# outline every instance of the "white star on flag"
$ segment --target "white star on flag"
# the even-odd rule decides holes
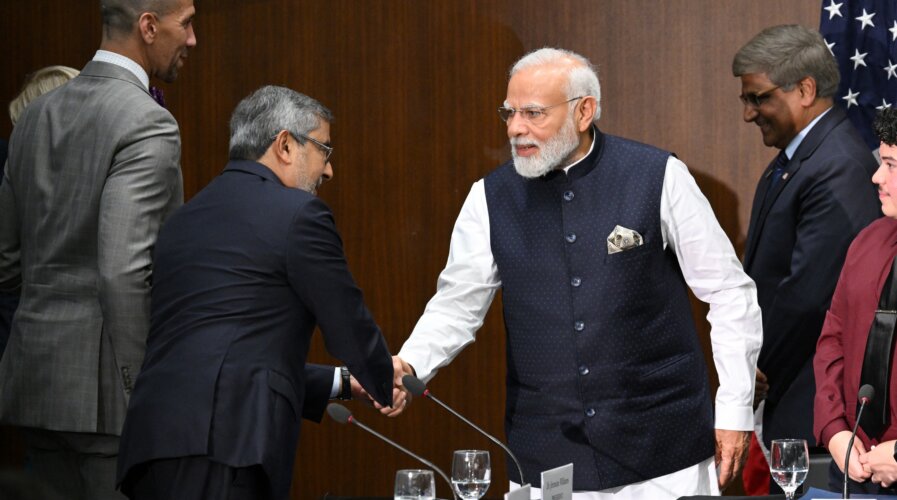
[[[836,45],[835,42],[829,43],[826,40],[825,43],[828,48],[830,52],[833,56],[835,55],[833,51],[833,49],[835,46]]]
[[[836,16],[843,17],[840,11],[840,7],[844,4],[842,3],[836,3],[832,0],[829,6],[824,8],[824,10],[828,11],[830,20]]]
[[[844,111],[869,148],[873,150],[879,147],[880,141],[872,126],[876,114],[886,108],[897,109],[897,0],[818,0],[819,30],[827,47],[838,64],[840,80],[834,99]]]
[[[865,8],[863,10],[863,14],[855,19],[862,23],[860,30],[864,30],[867,25],[874,28],[874,25],[871,19],[876,13],[867,13]]]
[[[897,77],[897,64],[892,63],[890,59],[888,61],[888,65],[883,67],[883,69],[888,72],[886,73],[888,74],[887,79],[890,79],[892,76]]]
[[[854,69],[858,68],[861,65],[866,66],[864,59],[869,53],[864,53],[860,54],[856,48],[855,50],[855,55],[850,58],[854,63]]]

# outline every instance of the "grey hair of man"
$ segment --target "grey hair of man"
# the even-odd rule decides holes
[[[268,85],[258,89],[240,102],[233,113],[230,122],[229,158],[233,160],[243,159],[255,161],[262,157],[271,145],[275,136],[283,130],[288,130],[301,145],[307,142],[302,136],[310,133],[320,127],[322,121],[332,123],[333,115],[331,111],[313,98],[284,87]]]
[[[571,51],[562,49],[546,47],[528,53],[518,60],[512,67],[509,74],[509,78],[514,76],[517,72],[526,68],[549,65],[572,61],[579,63],[571,66],[568,72],[568,78],[566,95],[568,99],[584,96],[593,96],[596,100],[596,111],[592,122],[598,122],[601,112],[600,102],[601,98],[600,85],[596,69],[588,59],[581,55]]]
[[[786,91],[793,89],[796,83],[808,76],[815,80],[817,89],[817,98],[831,98],[837,91],[840,79],[837,62],[819,32],[799,25],[780,25],[764,29],[740,49],[733,58],[732,69],[733,75],[737,77],[754,73],[765,73],[772,83],[779,86]]]
[[[145,12],[151,12],[161,17],[173,11],[179,4],[178,0],[100,0],[101,17],[105,35],[110,38],[130,34],[140,16]]]

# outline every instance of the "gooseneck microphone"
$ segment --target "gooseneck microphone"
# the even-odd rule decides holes
[[[332,419],[339,423],[344,424],[348,423],[356,425],[375,436],[410,456],[434,470],[445,480],[449,487],[454,499],[458,498],[450,480],[444,472],[429,461],[421,457],[355,419],[349,409],[342,405],[334,403],[330,403],[326,408],[327,412]]]
[[[434,396],[429,391],[423,381],[412,375],[405,375],[402,379],[402,384],[406,388],[415,396],[420,396],[430,399],[467,424],[489,439],[501,448],[511,457],[517,468],[520,478],[520,486],[526,485],[521,465],[516,457],[506,445],[482,429]]]
[[[865,384],[858,390],[858,399],[860,403],[860,407],[857,413],[857,416],[848,445],[844,464],[843,498],[850,499],[848,488],[849,478],[849,461],[853,445],[857,432],[862,413],[866,405],[874,398],[875,392],[873,386],[869,384]]]

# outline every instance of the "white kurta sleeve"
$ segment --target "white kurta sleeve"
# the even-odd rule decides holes
[[[747,431],[753,428],[753,399],[756,365],[762,341],[761,313],[757,301],[756,286],[743,270],[732,245],[721,228],[708,201],[701,192],[684,163],[671,156],[667,163],[661,198],[661,221],[664,244],[671,247],[676,255],[686,282],[697,297],[710,306],[707,318],[711,326],[710,334],[713,357],[720,384],[715,403],[715,428]]]
[[[438,369],[450,363],[464,347],[474,341],[476,332],[482,325],[486,314],[501,283],[491,249],[488,211],[483,179],[473,185],[454,226],[447,263],[438,280],[436,293],[429,302],[411,335],[402,347],[398,355],[414,367],[418,377],[425,381],[433,377]]]

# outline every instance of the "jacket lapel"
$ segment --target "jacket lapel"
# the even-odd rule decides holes
[[[818,147],[832,130],[846,118],[846,114],[839,106],[835,105],[820,119],[804,138],[791,158],[786,165],[782,178],[775,187],[767,192],[767,187],[772,170],[772,164],[768,167],[758,183],[755,193],[750,222],[744,260],[744,269],[749,272],[765,221],[771,209],[784,189],[797,174],[804,162],[811,157]]]

